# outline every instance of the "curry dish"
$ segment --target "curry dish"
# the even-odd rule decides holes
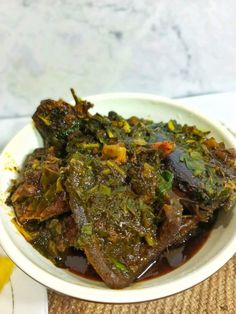
[[[106,116],[88,113],[93,104],[77,97],[72,89],[75,102],[74,107],[62,100],[45,100],[41,102],[33,116],[34,124],[44,140],[44,147],[35,149],[26,159],[18,179],[14,184],[7,202],[15,211],[17,227],[24,236],[38,251],[60,267],[67,267],[68,257],[83,255],[95,274],[99,277],[111,288],[124,288],[140,278],[153,263],[158,264],[161,256],[171,249],[175,249],[201,233],[202,228],[212,224],[219,210],[228,210],[232,206],[236,193],[235,151],[225,147],[224,143],[219,143],[206,132],[201,131],[196,126],[181,125],[174,120],[157,123],[134,116],[127,119],[112,111]]]

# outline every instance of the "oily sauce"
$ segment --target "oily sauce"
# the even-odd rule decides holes
[[[151,278],[160,276],[170,272],[180,266],[186,262],[194,255],[199,251],[206,241],[211,231],[207,228],[202,230],[195,236],[191,238],[183,244],[177,247],[169,249],[162,254],[158,261],[149,266],[147,270],[138,278],[138,281],[146,280]],[[103,281],[90,264],[89,264],[85,255],[82,251],[77,251],[72,248],[64,261],[65,267],[70,271],[80,276],[90,279],[98,281]]]
[[[158,277],[162,275],[166,274],[172,271],[182,265],[186,262],[199,251],[206,241],[209,236],[210,232],[209,230],[205,230],[201,232],[201,233],[185,242],[185,243],[175,248],[172,248],[162,254],[158,262],[154,263],[150,268],[139,277],[138,281],[154,278],[152,277]]]

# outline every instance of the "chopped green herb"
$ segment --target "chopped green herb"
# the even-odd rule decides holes
[[[170,190],[171,190],[173,182],[174,176],[172,172],[168,170],[164,170],[161,174],[158,175],[158,184],[157,188],[160,195],[163,195]]]
[[[92,225],[88,223],[89,224],[84,224],[81,229],[81,233],[84,235],[92,235]]]
[[[61,177],[59,177],[56,182],[56,192],[58,193],[63,191],[65,189],[63,189]]]
[[[130,133],[131,132],[131,128],[129,124],[126,120],[124,120],[123,124],[123,128],[125,132],[126,133]]]
[[[69,89],[71,90],[71,92],[76,104],[77,104],[81,101],[83,100],[81,98],[77,96],[73,88]]]
[[[99,146],[99,143],[89,143],[87,144],[83,144],[80,146],[84,149],[88,149],[99,148],[100,144]]]
[[[114,257],[110,257],[110,260],[116,268],[122,272],[126,272],[126,273],[128,272],[128,268],[122,263],[115,258]]]
[[[109,138],[114,138],[115,137],[111,130],[109,129],[106,130],[106,131]]]
[[[200,153],[193,151],[189,153],[190,154],[186,153],[181,154],[180,159],[181,162],[184,162],[187,168],[192,171],[195,176],[200,176],[201,174],[205,172],[205,167],[204,162]]]
[[[114,169],[116,171],[122,176],[125,177],[126,175],[125,171],[114,162],[110,160],[108,160],[107,163],[107,165]]]
[[[110,196],[111,194],[111,188],[105,185],[101,184],[99,188],[99,192],[104,195]]]
[[[174,131],[175,129],[174,121],[173,120],[169,120],[168,124],[168,128],[170,131]]]
[[[39,115],[37,116],[46,124],[44,125],[50,126],[51,125],[51,121],[49,120],[49,116],[43,117],[45,116]]]
[[[152,235],[148,234],[146,234],[145,237],[145,239],[148,245],[150,246],[154,246],[156,243],[156,241]]]

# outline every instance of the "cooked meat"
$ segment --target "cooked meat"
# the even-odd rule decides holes
[[[163,160],[164,167],[170,170],[174,175],[173,186],[184,193],[185,203],[191,211],[196,213],[202,221],[208,221],[211,217],[217,208],[226,208],[231,206],[235,197],[235,183],[236,176],[234,162],[235,164],[235,152],[232,150],[227,150],[223,143],[218,143],[212,138],[208,140],[206,136],[209,132],[202,132],[195,127],[182,126],[173,121],[171,126],[175,129],[170,130],[169,124],[155,124],[153,127],[156,140],[165,141],[165,140],[174,141],[176,144],[175,150]],[[222,164],[222,157],[224,161]]]
[[[89,102],[80,100],[76,97],[76,105],[74,106],[71,105],[62,100],[55,101],[49,99],[41,101],[41,102],[33,116],[33,120],[38,130],[42,136],[46,147],[53,146],[55,147],[58,153],[63,154],[66,145],[67,139],[69,135],[75,132],[80,129],[80,123],[84,120],[80,118],[84,118],[88,116],[88,109],[93,106]]]
[[[106,117],[99,114],[91,115],[87,110],[93,106],[89,102],[79,99],[72,89],[75,107],[61,100],[43,100],[32,117],[36,127],[44,139],[45,148],[37,149],[27,158],[19,178],[13,188],[8,201],[14,208],[19,224],[19,229],[38,250],[60,267],[67,267],[66,257],[83,251],[88,261],[107,285],[112,288],[123,288],[139,278],[165,251],[184,243],[188,243],[188,239],[198,233],[202,225],[210,225],[219,209],[228,209],[234,201],[236,194],[235,152],[231,149],[226,149],[223,143],[219,143],[213,138],[208,137],[209,132],[202,132],[194,126],[182,125],[171,119],[168,123],[156,123],[135,117],[127,119],[112,111]]]
[[[61,160],[55,157],[54,149],[52,147],[48,149],[37,149],[30,155],[28,157],[22,170],[21,175],[13,190],[13,191],[8,201],[14,207],[17,218],[20,223],[26,223],[31,220],[43,221],[66,212],[71,211],[67,199],[67,195],[63,187],[62,180],[62,175],[60,174]]]
[[[57,218],[53,218],[46,221],[37,226],[33,232],[28,231],[31,238],[30,243],[40,251],[44,255],[57,265],[63,267],[67,254],[71,248],[76,246],[77,236],[77,226],[72,216],[67,214],[61,216]]]
[[[68,164],[66,187],[70,197],[70,205],[76,221],[79,227],[79,246],[85,253],[89,261],[106,284],[112,288],[121,288],[126,286],[133,282],[137,277],[150,263],[155,258],[166,248],[173,243],[181,225],[183,208],[178,198],[172,191],[166,199],[163,208],[165,217],[165,221],[159,228],[154,211],[149,205],[145,203],[145,199],[142,194],[138,194],[132,191],[132,185],[126,185],[127,176],[123,166],[115,167],[113,163],[101,160],[97,157],[86,154],[81,155],[75,154],[71,158]],[[155,171],[152,167],[149,171]]]

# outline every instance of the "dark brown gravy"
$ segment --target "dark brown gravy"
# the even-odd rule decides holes
[[[138,281],[146,280],[151,278],[160,276],[172,271],[183,264],[199,251],[206,241],[210,233],[210,229],[204,229],[194,237],[189,239],[189,240],[180,246],[168,250],[163,253],[158,262],[154,263],[149,269],[138,278]],[[90,279],[98,281],[102,281],[102,280],[90,264],[88,264],[86,256],[80,251],[71,250],[70,254],[67,255],[64,263],[66,268],[72,272],[80,276]]]

